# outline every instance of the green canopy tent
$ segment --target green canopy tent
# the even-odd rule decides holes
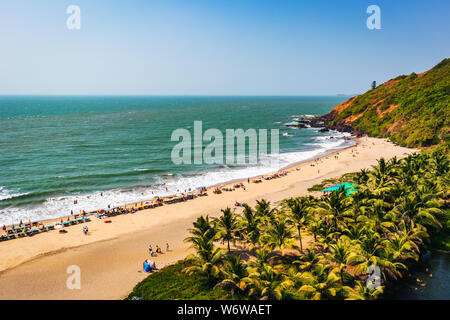
[[[348,196],[352,194],[354,192],[358,190],[357,185],[353,183],[342,183],[337,185],[329,187],[325,189],[321,190],[321,192],[330,192],[339,190],[342,188],[346,191],[346,195]]]

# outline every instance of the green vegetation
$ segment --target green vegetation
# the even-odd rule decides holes
[[[181,271],[186,267],[192,265],[192,262],[188,260],[182,260],[175,264],[166,267],[161,270],[150,275],[143,281],[138,284],[129,295],[127,299],[131,299],[134,297],[141,297],[146,300],[150,299],[157,300],[171,300],[175,299],[186,300],[207,300],[232,299],[227,291],[219,288],[213,289],[213,284],[210,283],[203,277],[195,275],[190,276]]]
[[[450,216],[447,202],[449,197],[450,167],[448,155],[441,148],[434,151],[411,155],[402,160],[393,159],[386,161],[381,158],[372,170],[353,173],[353,180],[359,184],[359,190],[347,197],[343,188],[319,199],[311,196],[286,199],[276,208],[271,208],[270,203],[260,199],[254,209],[246,205],[241,215],[227,209],[222,210],[222,216],[217,219],[202,216],[195,221],[187,240],[197,252],[185,260],[151,275],[135,287],[129,298],[137,296],[149,299],[375,299],[382,294],[386,284],[405,276],[410,266],[419,260],[420,253],[433,246],[448,247],[448,236],[450,232]],[[381,275],[380,286],[369,287],[368,270],[375,267],[380,269]],[[221,242],[225,249],[215,246]]]
[[[418,75],[413,73],[408,76],[403,75],[395,78],[364,94],[354,98],[348,106],[339,111],[334,109],[330,114],[332,119],[329,124],[338,127],[345,124],[374,136],[387,137],[397,144],[410,147],[426,147],[439,144],[450,145],[450,131],[449,127],[450,115],[450,59],[446,58],[426,73]]]

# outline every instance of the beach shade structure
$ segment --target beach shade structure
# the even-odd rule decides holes
[[[330,192],[340,190],[342,187],[345,191],[346,189],[346,194],[349,195],[358,189],[356,184],[352,183],[342,183],[337,185],[329,187],[325,189],[321,190],[321,192]]]
[[[357,191],[359,189],[357,188],[352,188],[354,189],[350,189],[346,191],[346,195],[349,196],[353,193]]]

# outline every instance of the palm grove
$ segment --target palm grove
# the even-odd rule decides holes
[[[362,170],[353,176],[360,189],[348,197],[344,190],[335,191],[321,199],[310,196],[285,199],[277,208],[271,208],[270,203],[264,200],[257,201],[255,208],[245,205],[242,214],[237,214],[228,208],[223,210],[220,218],[198,217],[190,230],[191,236],[186,239],[196,250],[196,254],[187,258],[183,273],[203,278],[211,289],[220,287],[227,290],[233,298],[268,299],[375,299],[382,293],[388,283],[403,277],[411,264],[418,260],[425,244],[447,232],[449,227],[449,211],[446,203],[449,193],[449,160],[446,153],[438,149],[433,152],[409,155],[406,159],[379,160],[372,170]],[[375,265],[381,271],[381,286],[368,286],[368,268]],[[304,242],[309,237],[308,245]]]

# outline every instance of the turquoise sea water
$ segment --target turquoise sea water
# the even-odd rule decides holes
[[[277,156],[282,166],[315,157],[331,149],[346,147],[352,143],[336,132],[319,133],[317,129],[310,128],[299,130],[285,126],[299,116],[324,114],[346,98],[340,97],[142,97],[110,96],[29,96],[25,97],[3,96],[0,100],[0,225],[7,224],[30,218],[34,220],[63,216],[83,209],[87,211],[149,199],[156,195],[171,194],[189,189],[271,172],[280,169],[262,164],[233,166],[221,165],[174,165],[170,159],[171,151],[177,142],[171,141],[172,131],[178,128],[185,128],[191,131],[195,120],[203,121],[203,129],[216,128],[225,133],[225,129],[280,129],[280,152]]]

